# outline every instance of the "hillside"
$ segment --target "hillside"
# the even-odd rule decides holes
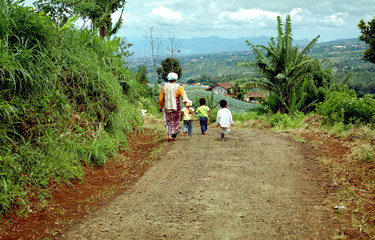
[[[362,52],[367,48],[365,44],[357,39],[346,39],[327,42],[317,43],[309,55],[314,58],[318,59],[322,61],[327,59],[326,67],[332,64],[334,74],[340,82],[350,73],[352,78],[349,78],[348,84],[354,87],[357,84],[364,84],[360,88],[371,90],[375,94],[375,65],[365,62],[361,58]],[[189,55],[183,54],[178,54],[177,57],[182,67],[183,71],[181,82],[186,82],[192,79],[196,79],[205,76],[214,78],[219,77],[240,74],[240,75],[249,74],[256,77],[256,73],[254,69],[236,66],[236,63],[253,61],[254,56],[247,45],[246,50],[240,51],[231,51],[226,47],[221,48],[229,51],[223,52],[193,54]],[[145,64],[149,71],[149,77],[152,82],[152,60],[149,58],[141,57],[134,55],[129,60],[129,67],[135,70],[140,65]],[[232,41],[234,46],[237,41]],[[160,56],[159,61],[164,59]],[[303,46],[303,42],[298,45]],[[185,47],[182,44],[182,49]],[[373,84],[373,87],[368,85]]]

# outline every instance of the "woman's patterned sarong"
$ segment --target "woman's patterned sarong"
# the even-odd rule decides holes
[[[165,124],[167,131],[168,135],[171,135],[176,134],[180,132],[179,127],[179,123],[181,111],[180,99],[179,96],[176,100],[177,109],[178,110],[170,112],[164,111],[164,118]]]

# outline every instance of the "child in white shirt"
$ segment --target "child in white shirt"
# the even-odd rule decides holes
[[[227,137],[230,130],[229,128],[232,124],[233,126],[233,121],[231,111],[227,108],[227,104],[226,100],[221,100],[220,103],[221,109],[218,111],[216,119],[216,125],[221,128],[221,140],[224,141],[225,141],[225,134]]]

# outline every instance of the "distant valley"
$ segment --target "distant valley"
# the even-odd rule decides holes
[[[192,81],[203,78],[221,78],[227,76],[226,79],[232,79],[240,77],[257,77],[255,69],[247,67],[236,66],[236,63],[249,62],[254,60],[254,56],[251,49],[246,43],[246,38],[232,39],[223,39],[214,37],[212,38],[199,38],[187,40],[181,40],[181,51],[175,55],[183,69],[180,81],[185,82]],[[375,92],[375,64],[365,62],[361,59],[363,51],[367,49],[366,44],[356,39],[344,39],[328,42],[318,42],[309,54],[310,57],[323,61],[324,59],[330,60],[324,64],[327,68],[331,66],[336,78],[340,82],[348,76],[350,76],[348,83],[350,87],[355,89],[361,96],[366,93],[371,93]],[[150,47],[144,41],[143,55],[136,52],[127,60],[130,68],[135,71],[141,65],[145,65],[148,70],[149,81],[153,83],[153,64]],[[248,38],[248,40],[254,44],[258,44],[267,45],[270,39],[269,37]],[[158,64],[170,55],[165,45],[159,52]],[[307,40],[302,40],[292,42],[302,47],[310,42]],[[165,39],[164,44],[170,43],[169,39]],[[132,52],[132,48],[137,49],[134,45],[130,49]],[[219,82],[224,79],[218,79]],[[146,51],[150,52],[147,55]]]

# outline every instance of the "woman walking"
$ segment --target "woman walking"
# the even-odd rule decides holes
[[[177,73],[172,72],[167,75],[168,82],[164,84],[161,90],[159,97],[159,110],[163,112],[164,123],[167,130],[168,138],[168,143],[172,140],[176,140],[177,134],[180,132],[179,127],[179,122],[181,111],[181,98],[186,107],[186,103],[191,102],[187,97],[186,93],[182,85],[175,82],[179,79]]]

